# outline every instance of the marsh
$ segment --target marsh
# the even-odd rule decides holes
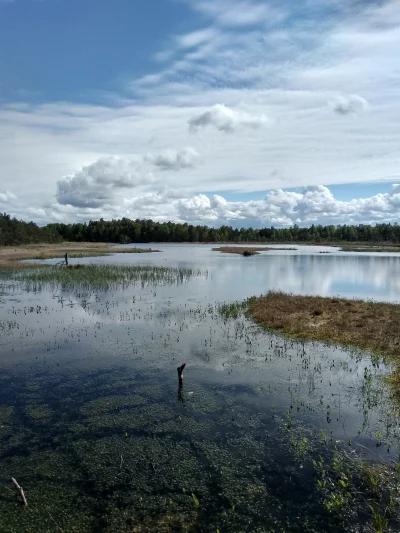
[[[381,521],[389,527],[398,528],[396,502],[388,513],[389,501],[398,502],[395,479],[399,450],[399,413],[384,379],[392,369],[380,359],[358,349],[328,343],[297,340],[264,330],[242,312],[229,316],[220,312],[221,304],[229,305],[275,288],[297,293],[380,299],[394,302],[399,299],[400,256],[353,254],[326,248],[332,253],[320,255],[321,247],[301,247],[296,251],[279,251],[248,258],[212,253],[211,246],[157,245],[161,253],[71,259],[71,264],[84,264],[88,267],[61,272],[52,267],[3,272],[0,287],[0,381],[0,530],[10,532],[32,531],[105,532],[172,531],[238,532],[291,531],[359,531]],[[24,489],[29,505],[23,509],[10,479],[14,476]],[[182,388],[178,382],[176,368],[186,362]],[[381,492],[381,476],[391,491]]]

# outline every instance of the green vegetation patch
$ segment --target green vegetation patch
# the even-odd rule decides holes
[[[112,265],[75,265],[71,268],[63,267],[49,266],[45,268],[17,269],[8,272],[5,281],[13,281],[23,283],[27,291],[39,291],[45,288],[71,290],[79,288],[88,290],[93,289],[108,289],[120,286],[124,287],[139,284],[143,286],[148,285],[181,284],[189,281],[192,277],[206,275],[204,271],[187,268],[173,268],[152,266]]]
[[[316,486],[316,490],[322,504],[338,525],[349,523],[366,523],[366,531],[377,533],[397,531],[400,524],[400,464],[368,459],[359,454],[355,454],[344,442],[337,440],[333,442],[322,430],[316,434],[311,430],[304,427],[298,422],[294,423],[290,411],[287,417],[281,424],[281,432],[285,436],[287,453],[293,455],[297,460],[300,469],[312,468]]]

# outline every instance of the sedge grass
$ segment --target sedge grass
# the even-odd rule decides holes
[[[244,302],[220,305],[219,312],[227,318],[236,318],[242,314],[246,314],[266,329],[298,339],[330,342],[354,347],[382,357],[395,364],[395,369],[389,379],[396,397],[400,402],[400,305],[395,303],[388,303],[365,300],[296,295],[280,292],[271,291],[264,296],[249,299]]]
[[[395,369],[389,379],[395,397],[400,402],[400,305],[396,304],[350,299],[295,295],[278,292],[270,292],[265,296],[254,299],[250,302],[248,308],[250,316],[258,323],[265,327],[293,337],[308,340],[326,341],[355,347],[384,357],[395,364]]]
[[[125,287],[138,284],[149,285],[180,284],[186,282],[194,276],[206,275],[204,271],[187,268],[176,268],[152,266],[124,265],[72,265],[68,267],[54,267],[49,266],[40,268],[5,270],[0,271],[0,275],[6,283],[22,283],[26,291],[39,291],[48,288],[52,289],[59,288],[63,290],[86,289],[107,289],[119,287]]]
[[[249,311],[252,318],[262,325],[296,337],[315,340],[326,340],[351,345],[383,355],[389,355],[400,359],[400,305],[394,304],[363,300],[297,295],[271,291],[267,295],[250,300]]]

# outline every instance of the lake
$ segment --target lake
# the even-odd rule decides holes
[[[293,293],[368,298],[394,302],[400,300],[400,254],[339,252],[337,248],[296,246],[296,251],[273,251],[250,257],[213,252],[208,245],[155,244],[156,254],[123,254],[85,259],[70,259],[70,263],[136,265],[144,267],[130,283],[93,287],[77,283],[66,286],[3,278],[0,282],[0,532],[143,532],[194,531],[217,532],[363,531],[369,518],[353,505],[343,505],[336,514],[329,506],[330,500],[318,482],[321,457],[327,464],[335,454],[387,465],[399,459],[399,414],[382,379],[390,370],[378,359],[357,351],[324,344],[293,341],[261,330],[244,316],[226,319],[220,312],[219,303],[236,301],[274,289]],[[29,506],[23,509],[9,480],[14,476],[25,490]],[[182,387],[178,381],[176,366],[186,362]]]

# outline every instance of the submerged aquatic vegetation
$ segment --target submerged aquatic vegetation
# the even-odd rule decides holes
[[[340,521],[342,512],[355,516],[365,514],[375,533],[392,530],[397,530],[400,525],[400,497],[399,478],[396,465],[385,463],[381,461],[372,461],[348,452],[344,447],[335,446],[330,460],[321,467],[320,463],[315,463],[318,481],[324,478],[325,484],[318,483],[326,509],[335,514]]]
[[[301,462],[301,469],[313,468],[316,485],[321,503],[333,518],[336,523],[345,526],[352,523],[364,524],[366,531],[377,533],[397,531],[400,526],[400,465],[392,462],[388,463],[379,458],[372,459],[354,451],[350,451],[344,442],[337,440],[333,443],[328,441],[324,432],[320,429],[320,435],[305,427],[299,422],[288,427],[282,420],[281,426],[282,433],[287,438],[287,450]]]
[[[265,440],[264,414],[253,414],[246,405],[237,404],[236,395],[227,387],[215,389],[194,384],[193,400],[182,406],[175,397],[175,371],[170,384],[167,374],[158,378],[153,372],[131,375],[123,368],[108,372],[70,373],[39,373],[14,376],[0,392],[0,401],[17,387],[25,393],[19,396],[17,409],[7,411],[3,418],[12,428],[12,433],[0,434],[0,474],[2,479],[15,474],[24,488],[30,504],[22,513],[18,498],[4,483],[0,483],[0,530],[11,533],[61,530],[75,533],[178,532],[197,533],[208,531],[262,533],[265,529],[290,532],[343,531],[330,522],[329,514],[308,489],[293,501],[290,494],[297,491],[292,465],[286,456],[283,464],[277,440]],[[162,384],[163,396],[151,395],[155,385]],[[201,405],[210,403],[214,411],[197,409],[198,398]],[[48,407],[55,415],[48,419]],[[230,416],[234,405],[235,422]],[[309,487],[306,478],[300,482]],[[25,426],[29,413],[29,429]]]

